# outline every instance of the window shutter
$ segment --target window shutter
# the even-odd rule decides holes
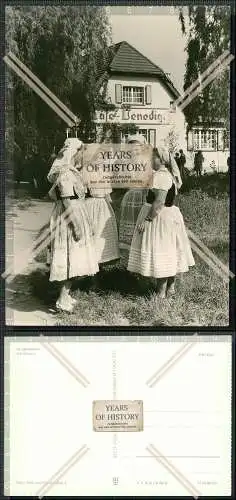
[[[121,104],[122,100],[122,85],[120,84],[116,84],[115,87],[115,100],[117,104]]]
[[[151,144],[154,148],[156,145],[156,133],[155,129],[150,129],[149,132],[149,138],[148,136],[149,141],[148,139],[149,144]]]
[[[151,85],[147,85],[145,88],[145,102],[147,105],[151,105]]]
[[[223,151],[224,149],[224,130],[222,129],[220,130],[218,130],[218,151]]]

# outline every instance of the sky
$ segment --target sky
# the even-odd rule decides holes
[[[167,73],[170,73],[170,78],[181,93],[183,86],[183,81],[185,69],[186,55],[185,48],[187,40],[182,34],[180,23],[178,17],[178,13],[172,13],[164,7],[158,7],[151,11],[149,7],[122,7],[110,7],[110,19],[112,31],[113,44],[122,41],[126,41],[136,48]],[[133,8],[133,14],[128,13],[130,8]]]

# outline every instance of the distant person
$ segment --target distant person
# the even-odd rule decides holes
[[[179,161],[178,165],[182,179],[184,179],[185,174],[185,170],[186,158],[185,154],[184,154],[182,149],[180,149],[179,152]]]
[[[197,177],[200,177],[202,175],[203,167],[204,158],[202,153],[201,150],[198,150],[195,155],[194,160],[194,170],[196,173]]]
[[[228,170],[230,170],[230,155],[227,159],[227,162]]]
[[[180,153],[176,152],[174,158],[178,167],[179,167],[179,161],[180,159],[179,154]]]

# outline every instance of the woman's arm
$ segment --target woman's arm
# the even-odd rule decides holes
[[[167,190],[158,189],[154,189],[155,199],[148,214],[145,219],[138,227],[139,232],[143,232],[145,228],[145,222],[152,222],[154,218],[158,216],[158,215],[162,209],[164,207],[167,194]]]
[[[62,197],[61,200],[65,209],[66,213],[66,222],[71,226],[75,240],[77,241],[80,239],[81,235],[78,221],[74,212],[73,206],[69,197]]]
[[[160,189],[154,189],[155,199],[153,203],[149,213],[146,219],[151,221],[152,220],[157,216],[163,207],[164,207],[167,194],[167,191]]]
[[[78,241],[80,238],[80,227],[75,214],[74,210],[74,206],[71,201],[70,197],[74,196],[75,192],[74,191],[74,178],[72,174],[68,169],[60,174],[57,180],[57,188],[59,193],[59,197],[62,203],[65,210],[64,214],[66,222],[72,229],[75,240]]]
[[[107,194],[105,197],[106,201],[110,203],[112,203],[112,199],[110,194]]]

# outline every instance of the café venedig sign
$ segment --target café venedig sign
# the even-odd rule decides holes
[[[100,110],[95,112],[95,123],[136,123],[143,124],[164,125],[169,125],[173,123],[173,113],[168,109],[164,109],[141,107],[135,108],[133,107],[128,109],[124,108],[117,108],[114,110],[106,111]]]

